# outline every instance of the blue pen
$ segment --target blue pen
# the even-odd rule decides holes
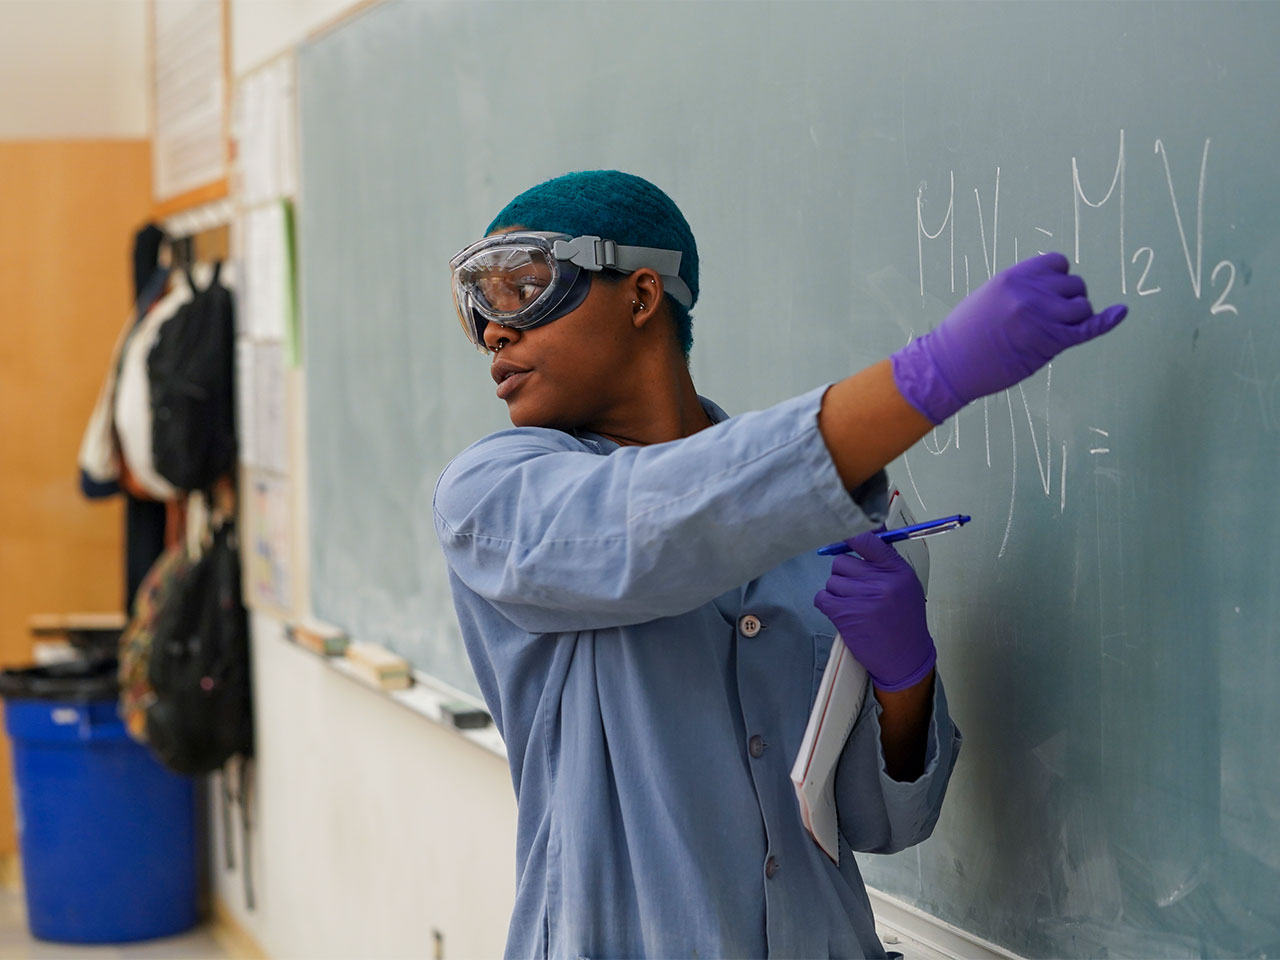
[[[954,530],[971,521],[972,517],[965,515],[955,515],[880,532],[876,534],[882,542],[889,543],[917,539]],[[844,542],[837,542],[820,548],[817,553],[824,556],[831,556],[849,553],[853,550]]]

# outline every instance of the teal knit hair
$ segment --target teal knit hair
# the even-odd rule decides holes
[[[677,250],[683,254],[679,274],[691,290],[695,304],[699,293],[699,262],[695,239],[689,226],[676,204],[661,189],[641,177],[614,170],[573,172],[538,184],[514,198],[491,222],[485,234],[504,227],[521,226],[530,230],[562,232],[573,236],[594,235],[622,244]],[[684,355],[688,356],[692,346],[692,320],[689,311],[668,294],[666,299]]]

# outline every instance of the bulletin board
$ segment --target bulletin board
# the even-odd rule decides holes
[[[301,407],[294,232],[294,208],[297,192],[295,58],[289,53],[276,58],[242,78],[235,89],[233,127],[236,156],[233,172],[235,201],[234,248],[239,270],[236,349],[237,421],[239,437],[242,547],[245,602],[252,608],[291,620],[303,605],[306,578],[299,561],[301,489],[295,454]]]

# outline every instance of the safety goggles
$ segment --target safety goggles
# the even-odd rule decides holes
[[[525,231],[492,236],[469,245],[451,259],[452,290],[460,324],[468,339],[481,350],[486,349],[482,333],[489,322],[521,330],[539,326],[564,316],[580,306],[589,291],[592,274],[607,269],[626,274],[645,267],[660,274],[666,292],[687,308],[692,306],[692,291],[678,275],[682,255],[680,251],[623,245],[595,236],[574,237],[559,232]]]

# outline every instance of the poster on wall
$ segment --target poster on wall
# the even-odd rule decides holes
[[[158,202],[168,200],[226,180],[228,155],[226,10],[223,0],[166,0],[150,4],[152,46],[153,160],[153,195]]]

